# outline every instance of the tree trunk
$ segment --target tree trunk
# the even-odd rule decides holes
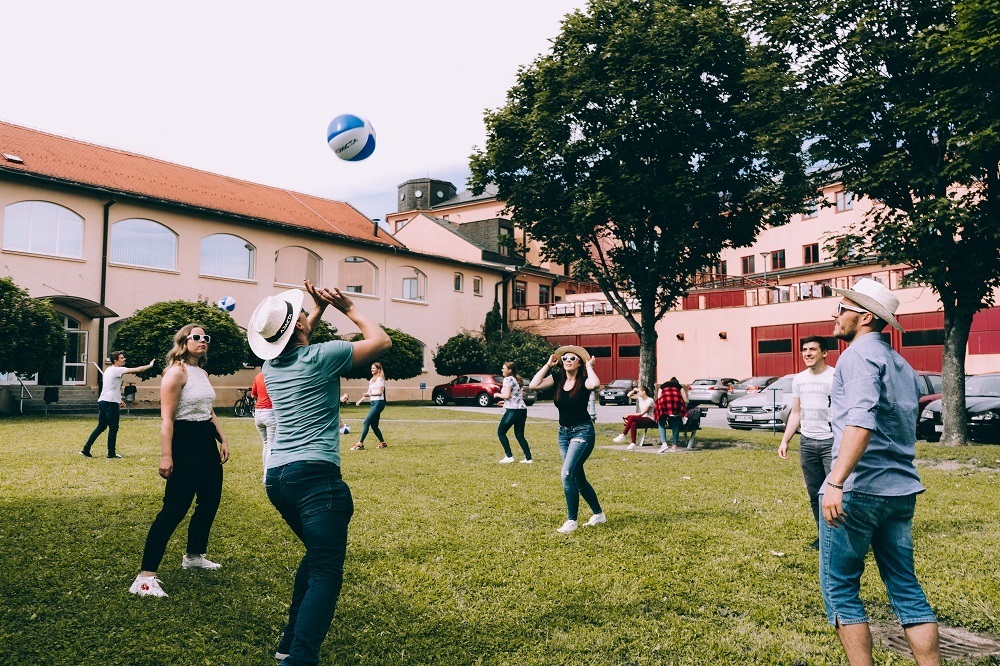
[[[654,315],[655,293],[646,295],[640,302],[640,329],[639,333],[640,343],[639,382],[654,392],[650,394],[651,398],[656,396],[655,389],[657,365],[656,353],[658,335],[656,329],[656,320]]]
[[[946,302],[944,302],[944,336],[942,378],[943,387],[942,407],[943,429],[941,444],[953,446],[967,444],[967,414],[965,398],[965,356],[973,314]]]

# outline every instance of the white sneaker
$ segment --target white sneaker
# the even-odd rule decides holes
[[[506,456],[500,460],[498,464],[509,464],[515,462],[515,458],[512,456]]]
[[[663,443],[659,449],[658,449],[657,453],[660,454],[667,452],[669,446],[667,443]]]
[[[626,450],[631,450],[635,448],[636,447],[636,443],[632,442],[626,448]]]
[[[522,464],[533,464],[533,459],[524,459],[519,462]]]
[[[590,519],[585,523],[588,526],[595,526],[599,524],[606,523],[606,518],[604,512],[592,515]]]
[[[557,529],[558,532],[566,534],[570,533],[574,531],[578,528],[578,523],[574,520],[567,520],[561,527]]]
[[[129,590],[129,593],[141,596],[168,597],[167,593],[163,590],[158,579],[154,576],[145,576],[138,575]]]
[[[204,554],[199,554],[192,556],[185,554],[182,560],[182,567],[185,569],[192,569],[215,570],[220,569],[223,565],[211,561],[206,558]]]
[[[627,437],[624,433],[622,433],[617,436],[613,438],[613,442],[618,443],[623,443],[626,441]]]
[[[279,662],[290,656],[290,653],[285,653],[277,652],[274,654],[274,658]]]

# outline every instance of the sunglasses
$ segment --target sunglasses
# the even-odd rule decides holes
[[[842,303],[838,303],[837,317],[841,316],[845,311],[850,311],[861,314],[867,314],[870,312],[864,309],[848,306]]]
[[[574,354],[564,354],[561,358],[562,362],[575,361],[579,362],[580,358]]]
[[[192,340],[196,342],[204,342],[208,345],[211,341],[211,335],[205,334],[193,334],[188,336],[188,339]]]

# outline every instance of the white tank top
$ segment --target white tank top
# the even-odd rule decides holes
[[[215,392],[209,381],[207,373],[200,367],[186,364],[187,378],[186,382],[182,388],[175,417],[175,420],[198,421],[212,420],[213,415],[212,405],[215,399]]]

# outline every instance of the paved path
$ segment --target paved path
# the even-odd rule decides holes
[[[606,405],[597,407],[597,422],[620,424],[624,416],[635,412],[635,406]],[[552,420],[558,420],[557,410],[551,401],[543,401],[535,404],[528,408],[528,416],[534,418],[540,418]],[[702,418],[701,427],[728,428],[728,423],[726,417],[726,410],[720,409],[713,406],[708,409],[708,415]],[[489,414],[494,414],[499,418],[502,413],[502,409],[497,407],[459,406],[440,407],[439,409],[444,409],[464,411],[472,411]]]

